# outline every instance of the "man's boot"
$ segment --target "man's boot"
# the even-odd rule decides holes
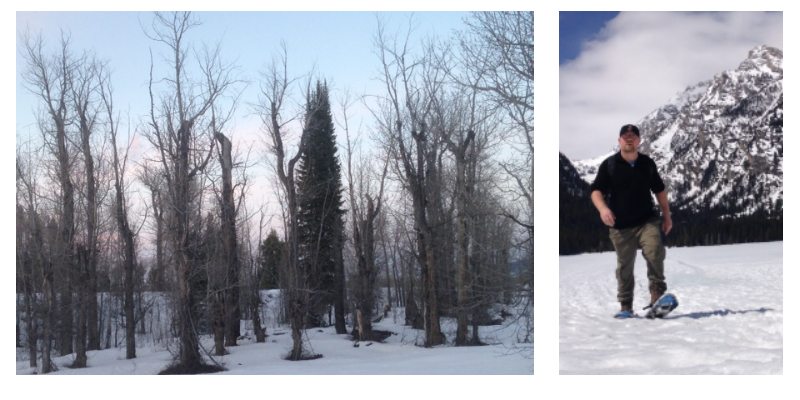
[[[651,300],[649,306],[645,308],[649,308],[652,307],[659,298],[665,293],[665,289],[662,286],[658,285],[650,285]]]
[[[621,309],[614,317],[619,319],[630,318],[634,317],[634,313],[632,309],[632,305],[633,301],[630,300],[620,302],[621,305]]]

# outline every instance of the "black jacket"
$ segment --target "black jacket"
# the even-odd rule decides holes
[[[658,172],[654,161],[649,157],[640,153],[633,167],[618,152],[601,163],[596,177],[591,186],[590,193],[597,190],[610,197],[608,206],[615,215],[614,229],[623,229],[641,225],[657,214],[650,191],[655,194],[665,191],[665,186]],[[613,177],[609,172],[609,162],[614,162]]]

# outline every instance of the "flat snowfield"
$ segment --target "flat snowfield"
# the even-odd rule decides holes
[[[559,369],[561,374],[783,374],[783,242],[666,249],[665,274],[669,292],[676,295],[680,306],[662,320],[645,319],[642,309],[650,301],[645,261],[638,252],[635,269],[636,285],[634,303],[637,318],[621,320],[612,317],[620,309],[616,297],[616,257],[614,252],[560,257]]]
[[[241,339],[238,346],[228,348],[229,355],[213,358],[229,370],[214,374],[265,375],[441,375],[526,375],[534,373],[533,343],[518,343],[524,332],[517,323],[480,327],[480,338],[493,345],[474,347],[455,347],[451,344],[429,348],[417,346],[423,342],[422,332],[402,325],[402,312],[398,312],[397,324],[391,314],[381,322],[373,324],[373,329],[386,330],[394,333],[384,343],[361,342],[357,348],[347,335],[336,335],[333,327],[308,329],[305,347],[324,357],[315,360],[301,361],[287,361],[282,359],[291,349],[291,331],[287,328],[268,329],[267,343],[256,343],[250,338]],[[126,374],[156,374],[170,364],[172,356],[164,345],[147,345],[137,348],[137,359],[125,360],[124,342],[121,347],[88,352],[88,369],[71,369],[65,366],[74,360],[74,354],[53,359],[60,370],[52,374]],[[442,328],[450,341],[455,336],[455,325],[452,319],[442,318]],[[17,361],[17,374],[31,374],[34,370],[28,366],[28,361]],[[208,336],[202,336],[202,343],[210,352],[214,341]]]

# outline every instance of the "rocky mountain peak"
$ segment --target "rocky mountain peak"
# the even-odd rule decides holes
[[[677,206],[702,209],[713,207],[724,207],[738,213],[749,213],[758,208],[775,209],[782,206],[782,177],[783,146],[782,137],[783,89],[782,49],[763,45],[752,49],[738,68],[721,72],[711,79],[688,87],[674,96],[664,105],[650,113],[637,123],[642,133],[641,153],[650,155],[656,162],[667,185],[670,201]],[[590,179],[604,156],[574,163],[578,172]]]
[[[763,73],[779,75],[782,77],[783,73],[782,65],[783,53],[781,49],[765,45],[761,45],[753,49],[748,53],[748,57],[738,66],[737,71],[745,71],[754,74]]]

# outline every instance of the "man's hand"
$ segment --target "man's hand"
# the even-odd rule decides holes
[[[662,230],[666,236],[670,231],[671,229],[673,224],[672,223],[671,217],[669,215],[665,215],[662,221]]]
[[[594,205],[600,213],[601,219],[603,223],[612,228],[615,222],[615,217],[613,213],[606,204],[603,198],[602,192],[598,190],[594,190],[591,194],[591,199]]]
[[[608,226],[612,228],[615,222],[615,217],[613,213],[610,209],[606,207],[605,209],[600,210],[600,214],[602,221]]]
[[[672,228],[672,222],[670,214],[667,196],[666,189],[656,194],[656,198],[657,200],[663,216],[662,225],[662,230],[666,236]]]

